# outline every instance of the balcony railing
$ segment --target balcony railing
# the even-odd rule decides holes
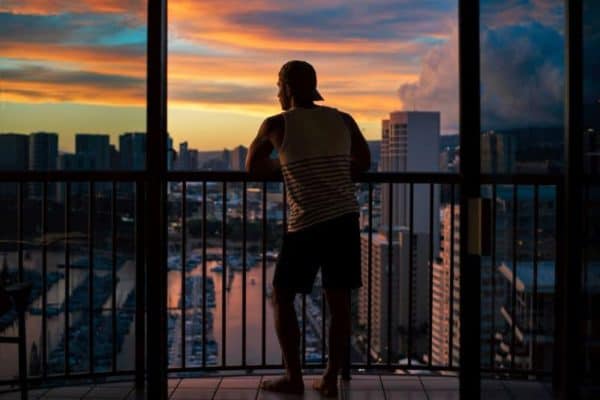
[[[10,206],[15,219],[14,241],[5,240],[6,251],[15,251],[15,273],[39,279],[38,300],[33,297],[27,320],[41,327],[39,369],[30,363],[29,383],[74,377],[85,378],[144,373],[147,335],[145,323],[146,283],[146,235],[152,235],[152,219],[144,217],[146,173],[142,172],[52,172],[11,172],[4,175],[0,186],[13,188],[15,201]],[[285,231],[287,214],[286,195],[281,182],[256,182],[242,172],[168,172],[169,256],[165,266],[180,288],[180,301],[169,305],[170,346],[179,357],[171,357],[169,373],[283,368],[281,361],[268,356],[269,273],[277,243]],[[367,173],[357,179],[363,241],[368,252],[363,257],[363,287],[354,297],[367,311],[355,310],[364,323],[355,322],[348,369],[456,372],[459,364],[457,336],[461,318],[479,318],[460,315],[457,283],[460,272],[457,243],[459,175],[432,173]],[[482,372],[505,375],[548,375],[553,365],[539,354],[553,346],[554,296],[556,254],[547,255],[547,245],[561,241],[556,222],[562,179],[550,175],[483,176],[481,196],[492,199],[489,214],[491,252],[482,258]],[[302,339],[302,361],[305,368],[323,368],[326,361],[326,308],[322,296],[302,295],[298,300]],[[241,278],[241,308],[239,338],[229,331],[231,315],[227,286],[231,270]],[[249,275],[252,267],[260,271],[259,306],[248,310]],[[135,275],[127,295],[118,293],[125,259]],[[56,252],[56,243],[62,243],[62,274],[48,269],[49,251]],[[444,270],[450,275],[444,282],[434,280],[434,265],[444,250],[449,256]],[[446,237],[438,250],[440,207],[448,207]],[[60,290],[59,305],[49,303],[48,294],[55,284]],[[63,332],[50,340],[49,322],[62,314],[62,324],[52,322],[53,330]],[[37,248],[40,254],[39,266],[24,259]],[[62,209],[60,233],[48,225],[55,219]],[[434,355],[434,344],[442,344],[445,361]],[[136,362],[119,368],[120,353]],[[447,307],[434,297],[434,291],[446,293]],[[320,331],[318,348],[310,340],[310,331]],[[220,286],[210,276],[216,260],[221,262],[214,275],[220,277]],[[258,331],[248,329],[249,318],[260,320]],[[230,356],[233,341],[239,340],[237,360]],[[118,228],[123,221],[130,225],[128,236]],[[134,339],[126,351],[123,341],[128,333]],[[434,317],[434,301],[446,313]],[[221,334],[213,338],[210,330],[219,324]],[[17,384],[19,379],[8,378],[0,384]],[[231,232],[232,221],[241,224],[239,231]],[[213,301],[220,318],[212,318]],[[258,352],[248,342],[260,343]],[[35,233],[28,224],[40,225]],[[39,221],[32,215],[37,206]],[[250,357],[249,348],[260,356]]]

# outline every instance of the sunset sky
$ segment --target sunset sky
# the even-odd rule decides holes
[[[305,59],[317,68],[320,90],[327,104],[353,113],[368,139],[380,138],[380,120],[394,109],[441,110],[443,133],[457,132],[458,90],[457,0],[315,0],[293,1],[271,0],[169,0],[169,131],[176,144],[187,139],[193,149],[209,150],[249,143],[263,118],[279,111],[276,96],[277,71],[288,59]],[[0,5],[0,132],[58,131],[61,150],[72,150],[74,133],[108,133],[115,136],[125,131],[145,131],[146,0],[1,0]],[[562,107],[560,96],[563,69],[561,48],[562,1],[512,0],[491,2],[482,9],[482,44],[489,43],[482,55],[495,62],[482,64],[483,88],[490,93],[481,101],[494,106],[494,112],[484,117],[491,124],[502,124],[519,105],[518,101],[528,101],[528,110],[522,117],[544,122]],[[541,43],[540,55],[549,59],[538,62],[519,59],[514,55]],[[549,90],[538,110],[534,103],[540,90]],[[526,91],[528,98],[507,91],[513,89]],[[504,83],[500,77],[506,73],[517,74]],[[486,21],[486,12],[494,16]]]

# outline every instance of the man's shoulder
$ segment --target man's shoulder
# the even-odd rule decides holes
[[[283,113],[278,114],[267,117],[263,122],[262,127],[263,132],[268,135],[269,134],[275,133],[283,131],[285,123]]]
[[[339,109],[336,109],[336,110],[341,116],[344,120],[349,121],[353,120],[353,118],[349,113]]]

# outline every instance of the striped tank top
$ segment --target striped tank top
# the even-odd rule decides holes
[[[290,209],[287,228],[290,232],[302,230],[312,225],[354,212],[358,212],[358,205],[355,193],[355,187],[351,178],[351,136],[341,115],[336,109],[319,106],[315,108],[295,108],[283,113],[285,123],[284,136],[279,152],[282,173],[286,187]]]

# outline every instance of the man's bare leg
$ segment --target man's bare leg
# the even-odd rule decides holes
[[[337,395],[337,376],[346,356],[345,351],[346,351],[351,329],[350,304],[350,289],[336,289],[332,288],[324,290],[330,312],[330,319],[328,341],[328,364],[320,382],[315,383],[314,388],[320,391],[324,394],[333,396]]]
[[[275,327],[282,353],[286,370],[286,376],[277,380],[263,382],[262,388],[266,390],[289,393],[302,393],[304,389],[299,352],[300,333],[294,306],[295,293],[281,289],[273,288],[272,297]]]

